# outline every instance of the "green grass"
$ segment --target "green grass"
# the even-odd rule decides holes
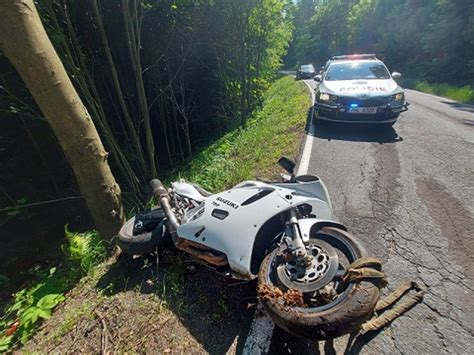
[[[284,155],[294,159],[297,157],[302,136],[307,118],[307,112],[310,105],[310,98],[308,90],[304,83],[295,81],[292,77],[287,76],[277,80],[270,88],[266,94],[263,107],[252,115],[245,128],[235,130],[227,134],[195,155],[190,162],[175,170],[168,180],[180,178],[197,183],[212,191],[222,190],[247,179],[253,179],[257,176],[262,177],[269,177],[278,170],[276,163],[279,158]]]
[[[425,81],[417,81],[414,86],[414,90],[415,89],[422,92],[429,93],[440,96],[449,98],[460,102],[467,103],[474,103],[474,86],[466,86],[460,87],[442,83],[429,83]]]

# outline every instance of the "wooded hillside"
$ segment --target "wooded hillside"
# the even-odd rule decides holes
[[[283,0],[184,0],[178,1],[108,0],[73,1],[69,0],[40,0],[37,5],[45,27],[73,82],[88,110],[106,146],[114,173],[126,195],[137,201],[145,197],[146,181],[168,168],[189,158],[199,146],[210,141],[230,129],[245,124],[251,112],[261,104],[263,94],[280,66],[291,36],[290,2]],[[25,119],[41,119],[41,114],[16,73],[5,58],[0,58],[0,107],[4,115]]]
[[[474,1],[460,0],[299,0],[295,16],[295,31],[293,41],[286,62],[288,66],[294,66],[298,63],[313,62],[317,65],[322,65],[332,55],[351,53],[375,53],[393,70],[402,71],[406,77],[434,82],[442,82],[468,86],[474,82]]]

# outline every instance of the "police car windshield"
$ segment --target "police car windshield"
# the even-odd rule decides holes
[[[372,62],[367,62],[355,61],[353,62],[337,63],[333,63],[329,68],[326,75],[325,80],[329,81],[342,80],[347,80],[362,79],[366,80],[371,79],[390,79],[390,74],[382,63]]]
[[[301,67],[301,71],[308,72],[313,72],[314,70],[314,69],[313,65],[302,65]]]

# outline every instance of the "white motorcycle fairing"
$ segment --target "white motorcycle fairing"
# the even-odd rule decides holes
[[[244,182],[231,189],[205,198],[204,203],[186,217],[187,222],[179,226],[177,230],[178,237],[210,247],[225,254],[232,271],[249,278],[256,277],[251,271],[251,261],[254,244],[259,231],[272,217],[277,216],[295,206],[306,204],[312,206],[311,223],[304,223],[303,238],[309,238],[309,227],[320,220],[332,220],[332,209],[326,189],[321,181],[317,180],[305,183],[283,184],[268,184],[256,181],[250,181]]]
[[[172,182],[172,187],[175,193],[184,197],[186,197],[194,200],[198,202],[203,202],[205,198],[196,188],[196,187],[189,183],[187,183],[183,181]]]

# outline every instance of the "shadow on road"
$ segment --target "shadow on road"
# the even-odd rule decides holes
[[[392,126],[380,125],[356,124],[350,124],[327,122],[318,122],[315,127],[313,136],[321,139],[363,142],[392,143],[403,141],[403,138],[399,136]]]
[[[461,111],[469,112],[474,113],[474,105],[470,105],[457,102],[455,102],[441,101],[441,103],[448,105],[453,108],[457,109]]]
[[[460,111],[461,111],[474,114],[474,105],[469,105],[456,102],[440,101],[443,103],[451,107]],[[465,117],[462,119],[462,123],[463,123],[470,126],[474,126],[474,115],[471,115],[471,117]]]
[[[318,342],[295,337],[278,328],[275,328],[269,352],[271,354],[297,354],[320,355],[334,355],[338,354],[353,355],[360,354],[365,346],[383,330],[381,330],[361,335],[357,333],[352,333],[349,337]]]

